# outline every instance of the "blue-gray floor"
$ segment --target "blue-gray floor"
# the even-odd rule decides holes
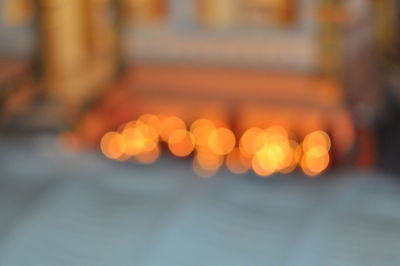
[[[223,171],[212,179],[206,180],[195,177],[188,161],[164,157],[154,165],[142,166],[131,163],[118,163],[109,161],[94,153],[73,154],[62,152],[53,136],[40,136],[31,138],[0,137],[0,266],[36,265],[41,266],[80,265],[84,266],[117,265],[170,265],[177,266],[214,265],[218,266],[295,265],[309,266],[334,265],[400,265],[400,183],[396,179],[377,172],[359,173],[349,170],[329,174],[317,180],[309,180],[298,174],[287,176],[276,176],[266,180],[259,179],[252,175],[236,176]]]

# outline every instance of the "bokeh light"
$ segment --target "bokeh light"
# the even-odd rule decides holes
[[[257,152],[253,158],[253,168],[255,172],[261,176],[268,176],[274,173],[277,169],[278,168],[277,161],[276,157],[273,156],[277,154],[274,154],[273,149],[265,148],[263,148]]]
[[[126,145],[125,154],[129,156],[133,156],[141,152],[142,152],[143,149],[145,145],[146,140],[144,136],[142,135],[140,131],[134,128],[127,128],[123,130],[122,135],[124,137]]]
[[[302,150],[301,145],[298,144],[296,140],[290,139],[288,143],[290,148],[290,154],[288,154],[287,161],[288,164],[283,167],[280,170],[281,173],[288,174],[294,171],[299,163],[301,159],[302,154]]]
[[[190,130],[196,140],[196,147],[200,148],[208,146],[209,138],[211,134],[216,127],[212,121],[207,119],[199,119],[192,123]]]
[[[213,121],[203,118],[194,121],[188,131],[183,120],[175,116],[156,116],[149,113],[127,123],[120,127],[120,132],[114,131],[106,133],[101,140],[100,146],[104,155],[111,159],[123,161],[133,157],[139,162],[145,164],[151,164],[159,158],[161,152],[160,141],[165,141],[172,155],[179,157],[187,157],[194,152],[193,169],[198,176],[209,177],[217,173],[225,161],[225,165],[229,171],[235,174],[245,174],[250,168],[256,174],[262,177],[266,177],[278,172],[288,174],[300,167],[307,176],[315,176],[320,174],[329,166],[331,141],[327,133],[321,130],[311,132],[305,136],[302,142],[298,142],[295,134],[278,125],[271,126],[265,129],[254,127],[245,130],[242,136],[238,138],[228,127],[217,127]],[[238,146],[236,146],[236,139],[239,139]]]
[[[158,116],[151,114],[144,114],[139,117],[138,120],[155,129],[158,134],[162,133],[161,132],[162,124],[161,125],[161,120]]]
[[[193,152],[195,145],[195,139],[192,133],[184,129],[180,129],[173,132],[172,132],[168,140],[168,146],[172,154],[179,157],[183,157],[187,156]]]
[[[168,142],[168,140],[170,136],[174,131],[182,129],[186,129],[186,126],[183,120],[175,116],[171,116],[163,119],[161,125],[161,131],[160,135],[163,141]]]
[[[260,139],[260,135],[264,134],[264,131],[260,128],[255,127],[248,129],[242,136],[240,142],[240,146],[243,151],[251,156],[255,154],[261,147],[262,149],[262,141],[256,141]]]
[[[329,137],[327,133],[321,130],[319,130],[310,133],[305,137],[302,144],[303,152],[303,156],[300,163],[302,169],[305,174],[309,176],[316,176],[322,172],[328,167],[330,159],[329,151],[331,147],[331,142]]]
[[[121,157],[124,153],[126,147],[124,138],[120,133],[116,132],[107,132],[102,138],[100,144],[101,150],[103,154],[107,157],[111,159],[117,159]]]
[[[161,153],[161,150],[159,146],[155,146],[155,148],[149,151],[142,152],[136,155],[135,158],[139,163],[146,164],[151,164],[155,162],[159,157]]]
[[[222,165],[224,160],[223,156],[215,153],[210,149],[205,148],[196,152],[195,157],[193,162],[193,166],[196,173],[204,177],[208,177],[213,175],[219,170]]]
[[[226,160],[225,162],[228,169],[233,173],[238,174],[242,174],[248,171],[250,167],[248,163],[244,157],[243,159],[243,156],[239,148],[236,148],[226,156]]]
[[[301,166],[304,173],[310,176],[315,176],[319,174],[326,169],[329,163],[330,159],[329,154],[325,147],[319,146],[314,146],[305,152],[301,162]]]
[[[215,153],[219,155],[225,155],[231,152],[235,146],[236,140],[235,136],[232,131],[226,128],[217,128],[212,131],[209,137],[209,139],[208,143],[211,150]]]
[[[129,156],[133,156],[138,154],[141,152],[146,152],[151,151],[157,146],[159,137],[158,133],[156,129],[140,121],[132,121],[127,123],[122,132],[122,134],[125,140],[126,144],[125,154]]]
[[[329,137],[328,134],[321,130],[320,130],[309,133],[304,139],[303,142],[303,148],[304,150],[308,150],[315,146],[320,146],[324,147],[327,151],[329,151],[331,146],[331,142]]]

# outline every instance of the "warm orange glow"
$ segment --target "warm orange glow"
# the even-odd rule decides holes
[[[241,140],[241,144],[244,150],[254,153],[252,164],[253,169],[259,176],[268,176],[278,171],[285,172],[291,172],[295,167],[293,164],[294,158],[294,151],[288,138],[288,134],[286,130],[279,126],[273,126],[263,130],[256,128],[251,128],[245,133]]]
[[[305,152],[315,146],[320,146],[325,147],[327,151],[329,151],[331,146],[331,142],[329,136],[324,131],[321,130],[315,131],[307,135],[304,139],[303,144],[303,148]]]
[[[241,163],[245,166],[250,169],[252,165],[252,160],[253,156],[247,153],[241,148],[239,146],[240,153],[240,157]]]
[[[219,155],[225,155],[231,152],[232,151],[234,147],[236,142],[235,135],[229,129],[225,128],[217,128],[211,132],[208,143],[211,150],[215,153]]]
[[[184,129],[180,129],[175,131],[170,135],[168,142],[168,146],[172,154],[179,157],[183,157],[187,156],[194,150],[195,144],[195,139],[193,135],[191,133]]]
[[[275,147],[275,154],[278,166],[278,170],[282,172],[284,172],[286,169],[291,167],[293,161],[294,153],[290,146],[288,142],[277,144],[273,147]]]
[[[121,135],[125,138],[126,144],[125,154],[129,156],[132,156],[137,154],[141,152],[145,146],[146,140],[139,130],[133,128],[127,127],[129,128],[124,129]]]
[[[239,148],[235,148],[232,152],[227,155],[226,160],[226,165],[229,170],[233,173],[238,174],[242,174],[248,171],[250,167],[249,166],[247,162],[243,156]]]
[[[107,157],[111,159],[117,159],[121,157],[124,153],[125,149],[125,144],[124,137],[120,134],[117,132],[109,132],[105,134],[101,140],[100,145],[101,150],[103,154]]]
[[[164,118],[162,121],[161,128],[161,137],[164,141],[168,142],[168,140],[171,134],[175,131],[181,129],[186,129],[186,126],[183,120],[175,116],[171,116],[171,117]]]
[[[126,147],[125,154],[129,156],[135,155],[141,152],[147,152],[153,150],[158,143],[158,132],[152,127],[140,121],[130,121],[124,128],[122,134],[126,142]]]
[[[248,129],[242,136],[240,142],[240,146],[242,150],[246,153],[250,155],[254,155],[258,150],[262,148],[263,143],[256,140],[260,140],[259,135],[263,134],[265,132],[261,129],[256,127],[255,127]]]
[[[191,130],[192,131],[197,128],[207,126],[213,128],[215,127],[215,125],[211,120],[203,118],[197,120],[192,123],[190,128]]]
[[[199,119],[192,123],[190,130],[196,140],[196,146],[200,148],[208,146],[209,139],[210,135],[215,128],[215,127],[214,123],[207,119]]]
[[[146,139],[154,141],[158,141],[159,135],[158,131],[153,127],[146,124],[140,121],[137,121],[136,126],[135,128],[139,131],[141,132],[141,133]]]
[[[135,128],[136,126],[137,121],[135,120],[131,120],[133,121],[130,121],[119,127],[118,131],[122,131],[129,128]]]
[[[323,131],[319,130],[311,133],[307,135],[304,139],[302,144],[303,152],[303,156],[301,160],[300,164],[304,173],[310,176],[316,176],[322,172],[328,167],[330,159],[329,152],[331,146],[331,142],[329,136]]]
[[[259,134],[257,140],[258,145],[262,145],[263,148],[269,147],[270,151],[272,146],[273,148],[271,152],[275,151],[275,153],[278,149],[283,150],[284,153],[287,153],[288,147],[288,135],[286,131],[281,127],[277,126],[273,126],[266,129],[263,134]]]
[[[252,168],[254,172],[258,175],[262,177],[266,177],[272,174],[274,171],[270,169],[267,169],[265,168],[266,164],[265,162],[263,167],[261,164],[261,162],[263,159],[259,154],[258,156],[254,156],[252,160]]]
[[[162,124],[161,125],[161,120],[158,116],[150,114],[144,114],[139,117],[138,120],[155,129],[158,134],[162,133],[161,132],[161,128]]]
[[[157,145],[153,150],[142,152],[136,155],[135,158],[137,161],[143,164],[151,164],[155,162],[159,157],[161,152],[160,148]]]
[[[305,152],[301,162],[301,166],[303,170],[303,172],[310,176],[314,176],[319,174],[326,169],[329,163],[330,157],[329,159],[329,154],[325,147],[319,146],[315,146]]]
[[[289,140],[289,143],[290,151],[287,156],[287,160],[288,160],[286,165],[282,167],[283,168],[279,171],[282,173],[288,174],[295,170],[301,159],[302,153],[301,145],[299,145],[296,141],[292,140]]]
[[[209,149],[204,148],[203,150],[197,151],[195,156],[194,161],[196,161],[196,165],[200,167],[204,171],[210,172],[214,172],[218,171],[221,166],[223,162],[223,156],[219,155],[215,153]]]
[[[138,121],[135,129],[140,132],[140,133],[144,138],[145,139],[144,144],[143,151],[149,151],[153,150],[158,143],[159,135],[157,131],[152,127]]]
[[[200,176],[209,177],[215,174],[222,165],[226,156],[225,165],[232,173],[239,174],[245,173],[251,168],[257,175],[265,177],[278,172],[288,174],[300,166],[305,174],[315,176],[321,173],[328,167],[330,159],[329,151],[331,146],[331,142],[328,134],[321,130],[314,131],[307,135],[301,144],[294,140],[295,136],[288,133],[282,126],[272,126],[265,129],[254,127],[247,130],[240,138],[239,147],[235,147],[236,138],[233,132],[225,127],[218,127],[209,119],[199,119],[192,123],[190,131],[186,130],[186,125],[180,118],[172,116],[166,117],[145,114],[134,120],[127,123],[120,128],[121,133],[115,132],[109,132],[104,135],[100,144],[101,150],[105,156],[111,159],[123,161],[135,156],[137,161],[146,164],[150,164],[157,160],[161,151],[159,145],[160,138],[168,143],[168,147],[172,154],[178,157],[188,156],[196,149],[193,164],[194,171]]]
[[[288,139],[288,134],[286,130],[283,127],[279,126],[275,126],[277,125],[273,126],[272,126],[266,129],[265,131],[267,135],[267,136],[272,137],[284,139]]]
[[[272,174],[277,170],[278,166],[277,160],[276,159],[271,151],[265,148],[263,148],[254,155],[252,163],[253,169],[258,175],[263,176],[268,176]]]

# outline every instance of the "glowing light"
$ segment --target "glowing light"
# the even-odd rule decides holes
[[[155,129],[158,134],[162,133],[161,132],[162,125],[161,120],[158,116],[150,114],[144,114],[139,117],[138,120]]]
[[[228,169],[233,173],[238,174],[242,174],[248,171],[249,170],[249,166],[247,162],[245,161],[244,160],[243,156],[239,148],[235,148],[232,152],[227,155],[226,160],[225,162]]]
[[[135,155],[141,152],[145,152],[153,150],[158,143],[158,132],[152,127],[147,125],[140,121],[132,121],[125,126],[122,134],[126,141],[126,145],[125,154],[129,156]]]
[[[301,159],[302,154],[302,150],[300,145],[295,141],[293,140],[289,140],[289,142],[290,152],[288,149],[287,160],[285,166],[284,165],[280,171],[281,173],[285,173],[286,174],[290,173],[295,170],[297,166]]]
[[[217,128],[212,131],[209,137],[209,141],[208,143],[211,150],[215,153],[219,155],[225,155],[229,153],[233,150],[236,141],[235,136],[229,129],[225,128]]]
[[[329,151],[331,147],[331,141],[327,133],[321,130],[314,131],[307,135],[301,144],[290,138],[295,135],[288,133],[282,126],[271,126],[264,130],[257,127],[250,128],[241,136],[238,147],[235,147],[236,137],[229,128],[218,126],[209,119],[199,119],[192,123],[190,131],[186,130],[186,125],[180,118],[173,116],[168,117],[149,114],[144,114],[136,120],[130,121],[119,128],[119,132],[107,132],[100,141],[101,152],[108,158],[121,161],[134,157],[139,162],[145,164],[151,164],[159,158],[161,151],[159,145],[160,138],[166,142],[171,153],[178,157],[186,157],[196,150],[193,162],[193,169],[199,176],[209,177],[217,173],[226,158],[225,165],[232,173],[241,174],[251,169],[258,175],[265,177],[277,172],[290,173],[299,166],[302,168],[303,172],[310,176],[315,176],[321,173],[328,167],[330,159]],[[64,134],[63,139],[73,138],[69,135]]]
[[[273,126],[263,130],[256,128],[252,128],[246,131],[241,140],[241,146],[243,150],[254,154],[252,161],[252,167],[255,173],[261,176],[268,176],[278,171],[287,172],[294,170],[293,160],[294,162],[294,152],[289,140],[287,131],[283,128],[279,126]]]
[[[272,126],[266,129],[265,132],[266,132],[268,136],[272,136],[279,137],[284,139],[288,139],[288,134],[286,130],[283,127],[275,125],[276,126]]]
[[[139,131],[141,132],[141,133],[146,139],[154,141],[158,141],[159,135],[158,131],[153,127],[146,124],[140,121],[137,121],[135,128]]]
[[[303,141],[303,148],[305,152],[315,146],[320,146],[325,147],[327,151],[329,151],[331,146],[331,142],[329,136],[324,131],[320,130],[319,130],[311,133],[306,136]]]
[[[304,173],[310,176],[316,176],[322,172],[328,167],[330,159],[329,152],[331,146],[331,142],[329,137],[323,130],[319,130],[311,133],[307,135],[304,139],[302,144],[303,150],[303,156],[301,160],[300,164]]]
[[[277,145],[282,146],[282,147],[288,143],[288,135],[285,129],[279,126],[273,126],[266,129],[264,134],[260,135],[263,137],[262,141],[264,142],[264,146],[273,145]]]
[[[274,173],[277,169],[278,165],[277,166],[277,161],[275,157],[273,157],[273,153],[270,152],[272,151],[266,148],[263,148],[257,152],[253,158],[252,165],[253,169],[255,173],[261,176],[268,176]]]
[[[203,118],[195,121],[191,124],[190,130],[192,131],[197,128],[202,127],[206,127],[215,128],[215,125],[211,120]]]
[[[266,169],[267,164],[265,162],[263,167],[261,164],[261,163],[264,158],[259,154],[259,155],[254,156],[252,160],[252,168],[254,172],[258,175],[262,177],[266,177],[272,174],[273,174],[274,171],[269,169]]]
[[[250,155],[254,155],[259,149],[261,149],[263,145],[262,139],[263,138],[259,136],[265,133],[264,132],[263,130],[259,128],[254,127],[249,129],[242,135],[240,142],[240,146],[243,151]]]
[[[194,150],[195,144],[195,139],[193,135],[191,133],[184,129],[180,129],[173,132],[170,136],[168,142],[168,146],[172,154],[179,157],[183,157],[187,156]]]
[[[201,176],[211,176],[215,174],[219,169],[221,166],[223,162],[223,156],[219,155],[215,153],[209,149],[204,148],[203,150],[197,151],[194,160],[193,165],[195,172]]]
[[[135,120],[131,120],[133,121],[130,121],[126,123],[120,127],[119,131],[123,131],[123,130],[131,128],[135,128],[136,126],[137,121]]]
[[[305,153],[302,159],[301,164],[304,173],[310,176],[314,176],[319,174],[326,169],[329,163],[330,157],[329,159],[329,154],[325,147],[321,146],[318,145],[311,148],[306,152]]]
[[[162,120],[161,127],[161,131],[160,135],[163,140],[167,142],[171,134],[175,131],[181,129],[186,129],[186,126],[182,119],[179,118],[174,116],[170,116],[172,117],[168,117]]]
[[[122,136],[125,138],[126,142],[125,154],[128,156],[132,156],[137,154],[141,152],[143,149],[145,145],[146,140],[139,130],[132,128],[128,127],[122,132]]]
[[[192,123],[190,130],[196,140],[196,146],[199,148],[208,146],[209,138],[211,134],[216,127],[215,127],[214,123],[207,119],[199,119]]]
[[[242,164],[246,167],[250,169],[252,165],[252,160],[253,156],[247,153],[240,147],[239,146],[240,154],[240,160]]]
[[[121,157],[124,153],[125,149],[125,141],[123,136],[117,132],[107,132],[102,138],[100,143],[100,147],[103,154],[107,157],[111,159],[117,159]]]
[[[157,145],[155,148],[149,151],[142,152],[136,155],[135,158],[137,161],[143,164],[151,164],[155,162],[159,157],[161,152],[160,148]]]
[[[152,127],[142,123],[138,122],[135,129],[136,130],[143,136],[144,140],[144,144],[143,151],[149,151],[153,150],[158,143],[159,135],[157,131]]]

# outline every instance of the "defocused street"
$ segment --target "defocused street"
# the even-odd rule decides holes
[[[25,138],[18,136],[2,136],[0,146],[1,175],[0,180],[0,265],[205,265],[247,265],[250,260],[252,265],[382,265],[396,265],[400,258],[398,250],[400,241],[400,214],[397,210],[400,203],[400,187],[399,180],[390,175],[379,172],[358,172],[354,170],[338,169],[314,180],[307,178],[304,174],[276,175],[267,179],[257,178],[254,174],[234,175],[225,170],[208,180],[195,176],[189,162],[164,156],[152,166],[143,166],[136,163],[123,163],[110,161],[93,152],[82,152],[78,154],[64,150],[58,139],[51,135],[44,134]]]

